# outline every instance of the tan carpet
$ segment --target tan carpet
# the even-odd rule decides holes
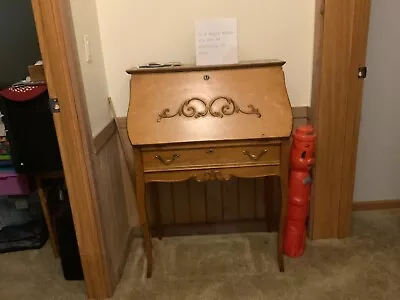
[[[278,273],[275,259],[276,235],[263,233],[169,238],[162,241],[154,240],[156,266],[153,279],[145,279],[144,274],[144,261],[140,240],[134,240],[124,275],[117,289],[114,299],[169,299],[173,300],[186,299],[194,300],[229,299],[267,299],[320,300],[329,299],[396,300],[400,299],[400,210],[361,212],[355,214],[354,237],[340,241],[332,240],[309,243],[305,255],[299,259],[286,259],[286,273]],[[84,284],[63,281],[57,261],[52,258],[50,247],[47,246],[38,251],[29,251],[0,255],[0,299],[84,299]]]

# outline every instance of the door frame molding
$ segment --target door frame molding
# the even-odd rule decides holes
[[[316,7],[313,87],[310,122],[315,126],[317,136],[316,149],[316,166],[314,172],[314,180],[311,203],[309,236],[313,239],[334,238],[345,238],[351,234],[352,207],[358,138],[361,111],[363,80],[358,78],[358,68],[365,66],[371,0],[316,0]]]
[[[68,189],[84,275],[88,298],[93,299],[105,299],[111,297],[118,279],[112,277],[109,254],[105,250],[105,243],[98,210],[96,185],[93,164],[94,152],[92,148],[92,137],[83,86],[82,76],[79,64],[76,41],[74,32],[70,2],[62,0],[32,0],[32,5],[44,66],[50,98],[58,98],[61,112],[53,115],[61,154],[66,182]]]

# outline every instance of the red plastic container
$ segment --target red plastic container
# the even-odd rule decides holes
[[[309,197],[311,189],[311,181],[310,169],[315,162],[315,142],[316,138],[313,127],[309,125],[298,127],[293,135],[293,139],[291,153],[291,168],[289,182],[289,191],[288,208],[284,241],[284,250],[285,254],[291,257],[299,257],[304,253],[306,237],[306,223],[309,207]]]
[[[18,173],[12,172],[0,172],[0,196],[26,195],[30,194],[29,185],[28,179],[26,175],[16,174]]]

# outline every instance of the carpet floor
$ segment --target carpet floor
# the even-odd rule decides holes
[[[276,235],[263,233],[197,236],[166,238],[161,241],[154,239],[155,251],[155,267],[152,279],[146,279],[143,253],[140,239],[134,240],[125,271],[113,299],[139,299],[204,300],[219,299],[240,300],[244,299],[321,300],[347,299],[352,300],[400,300],[400,210],[359,212],[354,214],[354,224],[353,237],[342,240],[329,240],[309,242],[304,256],[297,259],[286,258],[286,273],[279,273],[276,264]],[[63,280],[58,260],[53,259],[50,246],[46,245],[42,250],[27,251],[0,255],[0,299],[12,300],[85,299],[85,288],[83,282],[68,282]]]

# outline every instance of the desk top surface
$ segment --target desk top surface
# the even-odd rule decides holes
[[[286,62],[278,59],[267,59],[265,60],[256,60],[242,61],[236,64],[209,65],[205,65],[199,66],[191,64],[176,66],[167,67],[145,68],[139,68],[137,67],[129,69],[126,72],[131,75],[149,73],[157,73],[180,72],[198,71],[215,70],[233,69],[248,68],[260,67],[277,66],[283,66]]]
[[[235,65],[188,67],[161,68],[162,72],[158,69],[132,71],[134,75],[131,79],[131,93],[127,125],[129,137],[133,145],[149,145],[194,142],[211,142],[215,141],[280,138],[286,138],[290,136],[292,128],[292,112],[286,89],[282,66],[284,62],[276,60],[255,62],[247,62]]]

